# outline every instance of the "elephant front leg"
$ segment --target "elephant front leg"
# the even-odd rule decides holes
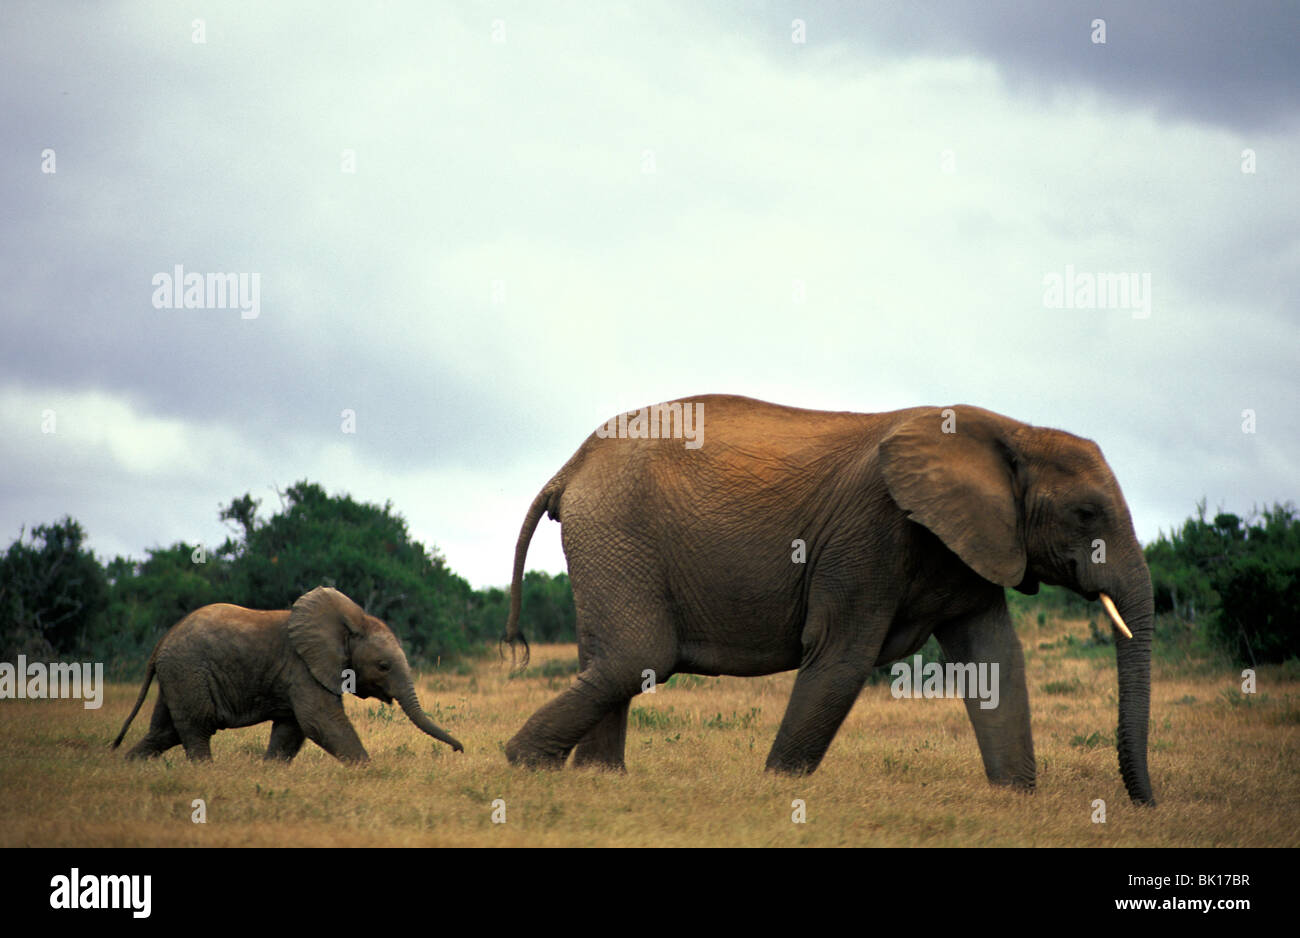
[[[273,723],[270,740],[264,759],[273,760],[291,761],[298,753],[305,739],[305,734],[295,720],[278,720]]]
[[[322,690],[323,697],[315,697],[304,704],[295,706],[295,715],[302,733],[331,755],[343,762],[364,763],[369,761],[369,757],[354,728],[346,716],[341,699]]]
[[[946,623],[934,631],[947,661],[958,665],[974,663],[977,675],[984,665],[988,665],[989,690],[996,689],[996,701],[990,692],[984,700],[967,687],[965,705],[974,729],[988,779],[993,784],[1031,790],[1035,787],[1036,774],[1023,653],[1004,601],[1000,599],[993,607],[960,619]],[[993,665],[997,667],[996,684],[993,680]]]

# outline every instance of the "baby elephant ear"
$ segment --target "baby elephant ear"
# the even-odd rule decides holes
[[[1018,424],[991,412],[971,407],[937,409],[912,418],[891,432],[878,447],[884,479],[893,500],[915,521],[931,531],[970,568],[991,582],[1011,588],[1023,581],[1027,560],[1010,438]]]
[[[339,697],[342,693],[343,671],[349,662],[348,643],[349,635],[361,635],[364,613],[355,603],[339,591],[325,587],[318,587],[300,597],[293,605],[286,628],[292,647],[307,665],[314,678],[323,686]]]

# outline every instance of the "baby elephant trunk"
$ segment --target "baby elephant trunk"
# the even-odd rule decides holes
[[[406,716],[418,727],[427,734],[451,746],[453,750],[459,752],[464,751],[461,743],[434,723],[423,710],[419,703],[413,684],[409,684],[397,697],[398,702]]]

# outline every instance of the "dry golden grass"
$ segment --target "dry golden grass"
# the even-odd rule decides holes
[[[151,763],[126,763],[121,753],[144,734],[156,688],[119,752],[108,748],[137,692],[136,685],[110,685],[101,710],[85,710],[79,701],[2,701],[0,709],[0,846],[648,846],[1296,846],[1300,783],[1296,772],[1300,724],[1300,683],[1291,669],[1262,668],[1258,695],[1241,697],[1237,672],[1156,664],[1153,686],[1151,768],[1159,807],[1136,809],[1123,792],[1112,738],[1116,721],[1114,652],[1059,647],[1063,635],[1087,636],[1087,623],[1075,621],[1024,630],[1040,788],[1030,797],[987,785],[965,709],[957,700],[893,700],[886,683],[866,687],[816,775],[796,781],[762,771],[793,682],[793,673],[753,679],[691,677],[634,700],[625,775],[594,770],[520,771],[506,764],[502,745],[534,710],[569,683],[570,676],[545,677],[538,670],[577,658],[574,646],[534,647],[530,677],[508,679],[506,668],[491,657],[463,676],[440,672],[419,681],[421,700],[437,721],[467,745],[460,755],[420,734],[398,711],[349,696],[346,707],[373,759],[366,768],[343,767],[310,743],[290,766],[261,762],[270,724],[216,734],[213,764],[190,765],[179,748]],[[207,823],[191,823],[193,799],[206,801]],[[791,823],[793,799],[806,802],[806,824]],[[1107,823],[1092,823],[1094,798],[1106,801]],[[496,798],[505,802],[506,824],[491,822]]]

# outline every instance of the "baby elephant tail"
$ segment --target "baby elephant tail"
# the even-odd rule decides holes
[[[146,673],[143,683],[133,709],[126,719],[118,736],[113,742],[111,748],[116,749],[120,746],[131,723],[137,714],[145,700],[156,671],[156,658],[161,642],[155,648],[148,662]]]

